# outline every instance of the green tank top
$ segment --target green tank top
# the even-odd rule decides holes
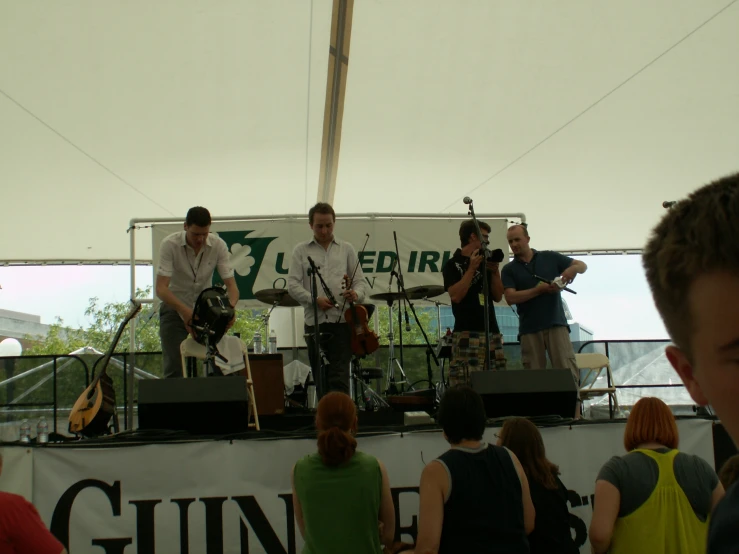
[[[302,554],[378,554],[382,552],[378,529],[382,484],[382,476],[378,459],[358,451],[345,465],[334,467],[324,465],[318,453],[299,459],[294,470],[294,482],[297,495],[301,505],[305,526],[305,546]]]
[[[708,522],[701,522],[695,513],[686,495],[678,484],[673,469],[674,459],[679,451],[673,450],[666,453],[660,453],[647,449],[637,449],[637,451],[651,458],[657,463],[659,470],[658,482],[650,497],[638,508],[627,516],[616,519],[609,554],[691,554],[705,551],[706,546]]]

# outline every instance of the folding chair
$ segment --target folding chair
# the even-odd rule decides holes
[[[188,364],[193,358],[198,359],[205,360],[206,356],[206,347],[194,340],[192,336],[188,336],[180,345],[183,373],[184,378],[192,377],[196,376],[196,369],[192,366],[188,372]],[[248,414],[249,420],[248,427],[260,430],[257,406],[249,360],[248,351],[243,341],[239,340],[239,342],[244,361],[246,376],[247,393],[249,401]],[[252,423],[251,419],[255,420]]]
[[[599,353],[579,353],[575,355],[577,364],[581,374],[581,382],[586,384],[580,388],[580,397],[583,401],[587,399],[601,396],[608,395],[609,399],[609,409],[610,419],[614,419],[614,413],[618,410],[617,391],[613,378],[609,360],[607,356]],[[606,371],[607,387],[596,387],[596,382],[605,368]],[[586,371],[583,379],[582,371]]]

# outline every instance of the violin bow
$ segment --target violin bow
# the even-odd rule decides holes
[[[361,254],[363,253],[367,245],[370,235],[369,233],[366,233],[366,237],[364,245],[360,251],[357,255],[357,260],[351,277],[350,278],[350,283],[353,284],[354,278],[359,267]],[[347,299],[345,296],[340,313],[338,317],[337,322],[338,323],[340,319],[342,314],[344,313],[344,309],[346,305]]]

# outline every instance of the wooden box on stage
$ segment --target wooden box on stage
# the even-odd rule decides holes
[[[255,354],[251,351],[248,355],[254,388],[258,415],[271,415],[284,413],[285,402],[284,389],[283,355],[279,353],[275,354]],[[244,369],[237,373],[246,376],[246,370]]]

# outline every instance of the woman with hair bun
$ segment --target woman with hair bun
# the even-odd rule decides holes
[[[395,513],[386,469],[382,463],[372,456],[358,451],[355,436],[357,429],[357,418],[355,404],[349,396],[340,392],[329,392],[318,403],[316,418],[318,452],[299,459],[292,471],[293,505],[298,526],[305,542],[303,554],[344,554],[348,552],[355,554],[381,554],[384,546],[392,546],[395,533]]]

